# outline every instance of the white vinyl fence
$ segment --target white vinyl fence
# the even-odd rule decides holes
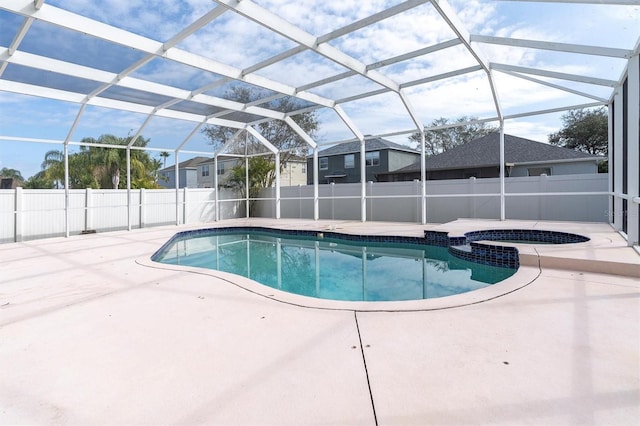
[[[571,175],[506,178],[505,183],[505,207],[506,219],[596,222],[609,222],[608,176],[604,174],[587,174],[583,175]],[[467,179],[428,181],[426,190],[427,223],[443,223],[461,218],[500,219],[500,179]],[[367,221],[421,222],[421,182],[366,183],[366,199]],[[361,184],[326,184],[319,186],[319,219],[361,220]],[[313,186],[281,187],[281,218],[313,218]],[[263,217],[275,217],[274,188],[264,191],[254,214]]]
[[[131,190],[128,204],[128,190],[69,190],[69,234],[73,235],[85,232],[100,232],[183,223],[191,224],[216,221],[215,189],[183,188],[176,193],[176,189],[144,190]],[[30,190],[18,188],[14,190],[0,190],[0,243],[19,241],[66,235],[65,228],[65,190]],[[235,193],[223,190],[218,192],[219,210],[219,219],[233,218],[244,214],[244,201],[234,200]]]
[[[127,190],[69,190],[69,234],[76,234],[140,228],[180,223],[195,224],[216,221],[216,197],[214,189],[185,188],[178,190],[131,190],[129,204]],[[505,185],[506,196],[505,207],[507,219],[601,222],[610,222],[609,207],[608,178],[606,174],[573,175],[508,178]],[[65,235],[65,190],[28,190],[19,188],[14,190],[0,190],[0,243],[19,241]],[[427,223],[443,223],[461,218],[500,219],[499,179],[472,179],[463,180],[427,181]],[[366,200],[367,220],[421,223],[421,182],[366,183]],[[319,185],[319,219],[361,220],[361,184]],[[281,187],[281,218],[314,218],[313,186]],[[245,217],[245,201],[237,199],[237,194],[221,189],[218,194],[218,220]],[[275,188],[264,190],[252,211],[251,216],[276,218]]]

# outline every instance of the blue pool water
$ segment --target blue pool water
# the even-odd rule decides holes
[[[293,235],[271,231],[233,231],[232,227],[224,230],[199,231],[194,234],[177,235],[155,254],[151,259],[161,263],[192,266],[227,272],[246,277],[268,286],[292,293],[324,299],[355,301],[391,301],[424,299],[448,296],[482,288],[505,279],[514,274],[516,269],[488,266],[465,261],[452,256],[445,247],[404,243],[353,241],[323,234]]]

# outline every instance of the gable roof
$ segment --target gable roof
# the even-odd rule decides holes
[[[494,132],[426,159],[426,169],[431,170],[464,169],[466,168],[498,166],[500,162],[500,136],[498,132]],[[541,163],[571,160],[603,159],[604,157],[594,155],[510,135],[505,134],[505,163],[511,163],[515,165],[523,163],[532,163],[537,162]],[[412,172],[421,170],[419,161],[411,165],[393,172]]]
[[[365,152],[387,149],[408,152],[418,154],[420,153],[418,151],[407,146],[399,144],[380,138],[365,139]],[[318,152],[318,155],[323,157],[347,154],[352,153],[360,153],[360,141],[354,141],[352,142],[347,142],[339,144]]]
[[[179,163],[179,169],[194,168],[201,163],[205,162],[210,159],[207,157],[198,156],[188,160],[183,161]],[[164,172],[171,171],[175,169],[175,165],[173,165],[159,170],[159,172]]]

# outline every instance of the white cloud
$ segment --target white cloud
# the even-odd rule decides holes
[[[269,31],[257,24],[232,13],[227,13],[222,16],[200,30],[180,44],[179,47],[229,65],[239,68],[243,68],[261,61],[294,46],[292,42],[285,38]]]

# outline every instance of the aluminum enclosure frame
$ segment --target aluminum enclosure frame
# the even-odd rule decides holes
[[[498,123],[500,130],[501,221],[505,219],[505,187],[504,142],[505,121],[573,109],[628,103],[632,119],[638,115],[638,93],[637,71],[640,37],[632,49],[562,42],[491,36],[472,33],[447,0],[411,0],[403,1],[322,35],[312,34],[252,0],[215,0],[200,17],[182,28],[167,40],[158,40],[54,6],[43,0],[5,0],[0,5],[0,10],[20,18],[22,22],[8,46],[0,46],[0,92],[34,96],[62,102],[71,102],[80,106],[65,138],[59,140],[0,134],[0,141],[59,144],[63,146],[65,162],[65,189],[69,187],[68,153],[70,147],[86,145],[74,139],[79,124],[91,106],[146,115],[145,121],[133,132],[129,146],[118,147],[127,151],[127,189],[131,191],[130,152],[135,142],[155,118],[166,118],[190,123],[194,127],[187,137],[175,143],[176,221],[178,208],[179,156],[186,154],[211,155],[211,152],[186,150],[188,143],[206,125],[226,126],[251,135],[279,159],[279,151],[257,131],[256,125],[267,120],[282,120],[312,149],[314,169],[314,219],[319,217],[318,180],[318,147],[356,139],[360,144],[361,220],[366,222],[365,141],[371,133],[359,127],[347,111],[347,105],[386,94],[396,98],[413,126],[373,135],[383,137],[419,133],[421,137],[422,223],[426,223],[426,177],[424,132],[440,128],[426,126],[408,91],[413,87],[457,78],[473,73],[483,72],[493,105],[494,115],[476,121]],[[453,35],[450,39],[370,63],[336,47],[334,41],[395,17],[425,7],[431,7]],[[292,43],[293,47],[242,69],[184,49],[180,44],[227,14],[235,14]],[[140,52],[140,57],[117,73],[22,50],[21,46],[36,21]],[[492,60],[484,49],[499,46],[625,60],[630,64],[620,76],[599,77],[549,69],[540,69],[517,63],[507,64]],[[577,96],[583,100],[548,109],[532,109],[510,114],[504,112],[503,99],[509,96],[496,81],[497,75],[504,75]],[[343,71],[310,83],[296,86],[262,76],[258,72],[304,52],[320,56]],[[399,81],[387,75],[388,66],[458,48],[463,49],[474,61],[473,66],[463,66],[448,72]],[[220,76],[220,80],[191,90],[142,78],[135,73],[153,61],[167,61]],[[349,139],[320,142],[307,135],[293,118],[301,112],[331,110],[354,137]],[[44,73],[52,70],[71,79],[95,82],[95,88],[85,93],[48,85],[44,82],[24,82],[2,77],[10,66],[20,66]],[[261,88],[274,94],[249,103],[242,103],[211,94],[211,90],[229,82],[236,82]],[[355,76],[364,79],[377,89],[348,96],[320,96],[313,89],[346,80]],[[638,184],[630,177],[626,192],[622,191],[622,175],[612,175],[612,210],[621,211],[623,198],[632,206],[631,213],[638,214]],[[638,119],[628,122],[632,159],[621,158],[621,148],[611,157],[610,164],[625,164],[631,175],[638,170],[637,150]],[[108,97],[104,94],[115,88],[140,91],[158,96],[155,103]],[[295,111],[278,111],[264,106],[268,101],[288,96],[305,104]],[[621,110],[612,119],[612,147],[621,144]],[[211,115],[176,109],[177,104],[193,102],[211,109]],[[609,90],[609,96],[596,95],[574,87],[572,83]],[[634,223],[625,233],[631,244],[637,244],[640,225]],[[626,99],[621,98],[621,85],[627,78],[632,82]],[[640,1],[614,1],[610,5],[639,6]],[[622,221],[612,217],[612,224],[622,230]],[[602,2],[573,0],[564,2],[591,4]],[[244,122],[234,119],[234,113],[248,118]],[[147,147],[148,151],[163,151],[164,148]],[[543,6],[546,0],[528,2]],[[278,195],[280,183],[277,175],[276,191]],[[222,152],[214,153],[214,162]]]

